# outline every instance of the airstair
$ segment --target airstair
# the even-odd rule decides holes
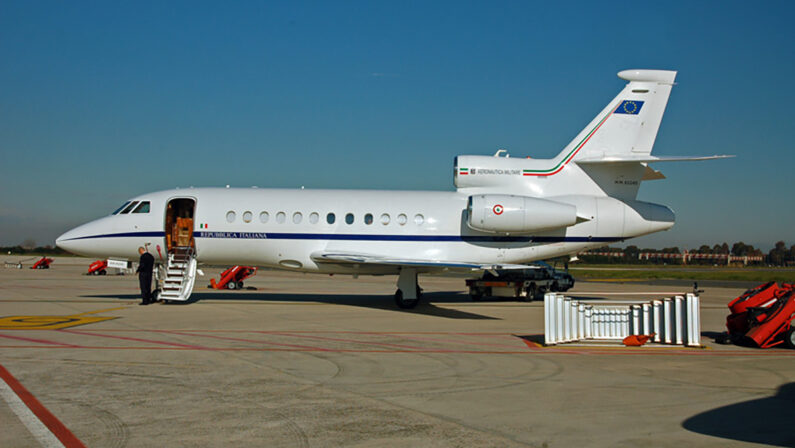
[[[160,294],[158,298],[167,301],[187,301],[191,294],[194,286],[197,269],[197,261],[195,255],[195,248],[188,246],[184,247],[175,247],[169,251],[165,274]]]

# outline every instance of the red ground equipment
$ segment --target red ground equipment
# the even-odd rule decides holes
[[[54,261],[52,258],[43,257],[40,259],[35,263],[31,266],[31,269],[48,269],[50,268],[50,264]]]
[[[222,272],[220,279],[217,283],[215,279],[211,279],[209,287],[215,289],[228,289],[232,290],[237,289],[242,289],[244,285],[243,280],[244,280],[256,274],[257,268],[248,266],[236,266],[231,267]]]
[[[749,290],[742,295],[730,302],[728,306],[732,312],[727,318],[727,327],[732,341],[751,344],[764,349],[785,343],[795,349],[795,331],[792,327],[792,321],[795,316],[795,285],[783,284],[779,285],[774,282],[770,282]]]
[[[106,260],[96,260],[90,264],[88,270],[87,275],[107,275],[107,269],[108,265]]]

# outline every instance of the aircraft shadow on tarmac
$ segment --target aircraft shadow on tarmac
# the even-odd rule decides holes
[[[698,414],[684,421],[681,426],[690,431],[706,435],[728,439],[777,446],[795,447],[795,432],[793,428],[792,412],[795,407],[795,382],[781,385],[776,395],[769,397],[742,402],[718,408]]]
[[[354,306],[383,310],[412,313],[454,319],[485,320],[500,320],[500,318],[463,311],[437,307],[436,303],[472,303],[468,295],[458,292],[442,292],[424,293],[422,300],[416,308],[408,310],[399,309],[395,304],[392,296],[376,295],[324,294],[305,294],[271,293],[242,294],[238,292],[207,292],[195,291],[187,302],[175,302],[168,305],[182,306],[206,300],[218,300],[262,302],[286,302],[307,303],[312,302]],[[103,294],[99,295],[81,295],[87,298],[111,298],[123,300],[140,300],[140,295],[128,294]]]

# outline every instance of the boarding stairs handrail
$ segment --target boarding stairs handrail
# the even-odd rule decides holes
[[[197,264],[195,254],[195,249],[191,246],[185,246],[172,248],[168,254],[165,277],[159,298],[168,301],[184,301],[188,300],[192,292],[195,281]]]

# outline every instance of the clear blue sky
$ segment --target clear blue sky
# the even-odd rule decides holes
[[[678,69],[679,74],[654,151],[655,155],[737,154],[734,160],[658,166],[669,178],[643,184],[639,198],[668,205],[678,213],[673,230],[631,242],[650,247],[743,241],[769,249],[778,238],[795,244],[795,208],[792,204],[795,114],[795,2],[384,2],[73,2],[3,1],[0,10],[0,245],[16,244],[29,237],[45,245],[70,227],[108,213],[129,196],[177,186],[232,186],[410,189],[452,190],[452,160],[456,154],[488,154],[505,147],[515,156],[553,157],[624,86],[614,73],[627,68]]]

